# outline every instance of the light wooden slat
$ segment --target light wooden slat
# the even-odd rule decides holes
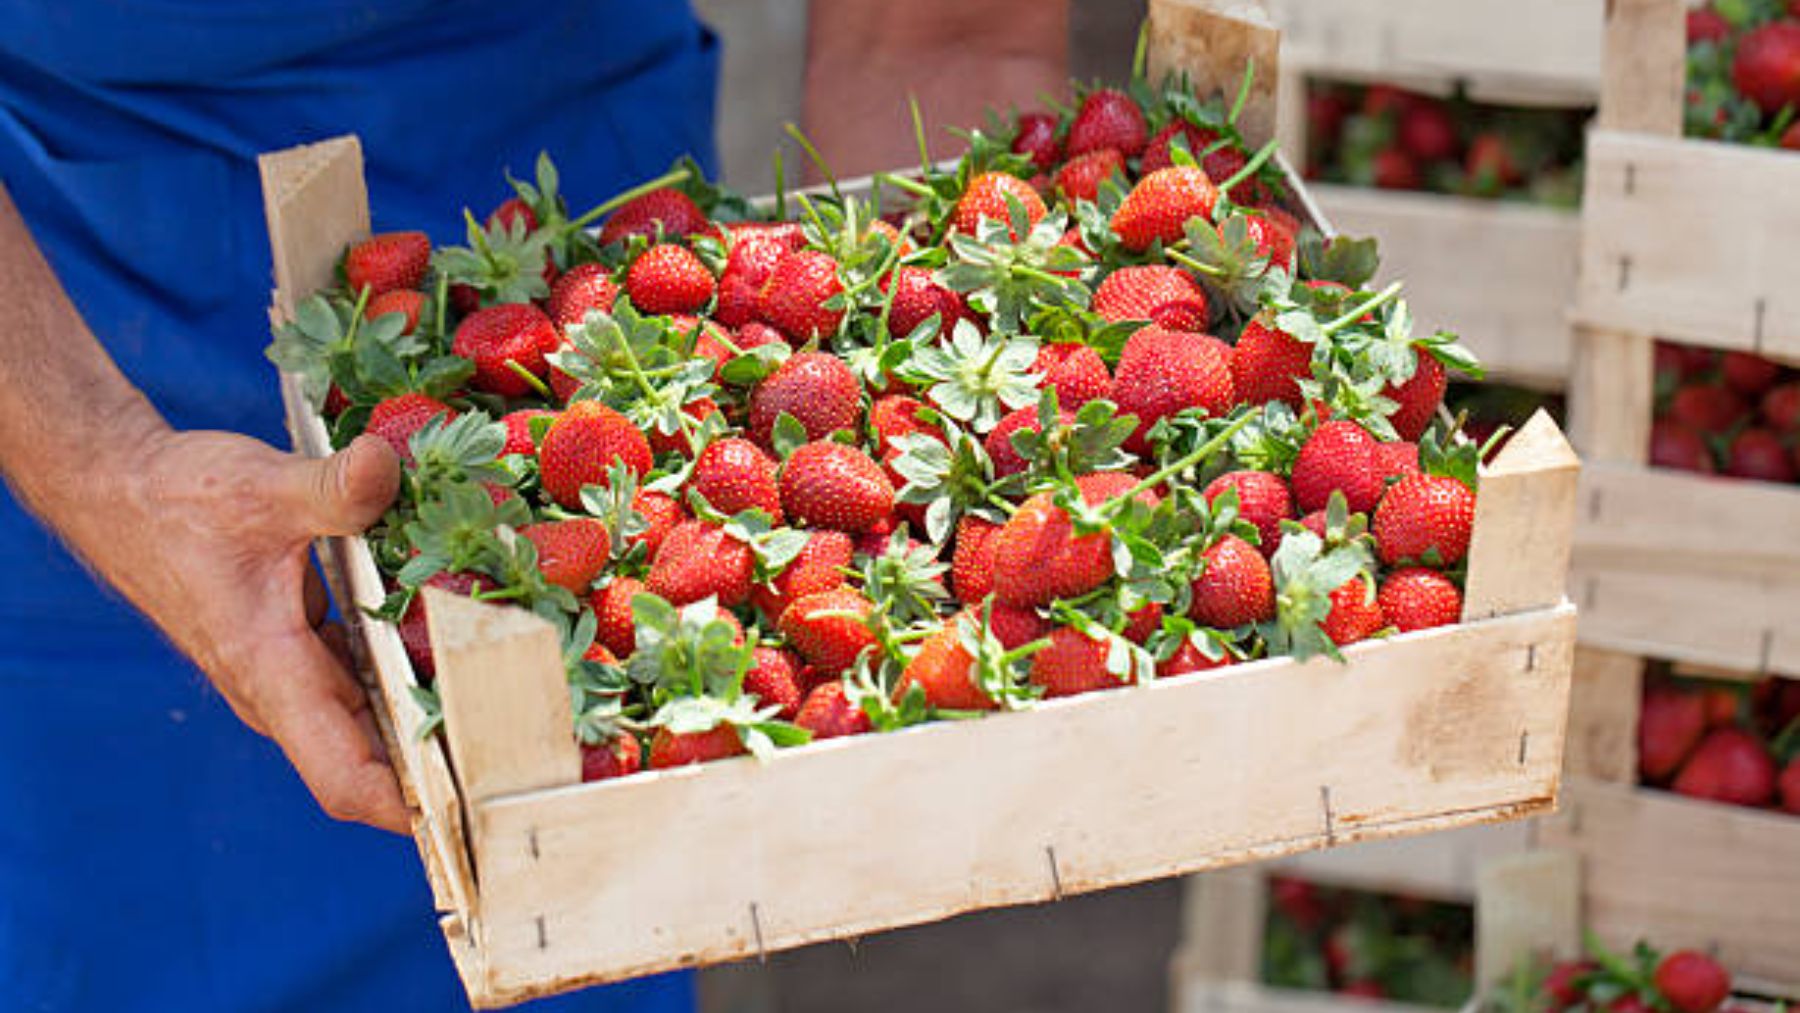
[[[1476,984],[1478,991],[1494,987],[1532,956],[1569,957],[1581,952],[1579,897],[1580,864],[1573,854],[1551,850],[1538,850],[1496,858],[1480,871],[1476,902]]]
[[[275,279],[272,307],[276,319],[290,319],[297,303],[307,295],[332,284],[335,264],[347,244],[370,234],[369,212],[360,144],[355,136],[344,136],[260,156],[259,164]]]
[[[1171,962],[1172,994],[1177,996],[1176,1007],[1181,1008],[1180,993],[1189,988],[1225,982],[1254,982],[1260,979],[1267,910],[1267,864],[1230,867],[1187,877],[1183,889],[1181,941]]]
[[[1800,629],[1793,620],[1800,614],[1800,573],[1774,571],[1751,575],[1697,570],[1677,564],[1664,565],[1655,557],[1643,557],[1634,564],[1590,559],[1578,551],[1572,560],[1571,593],[1583,611],[1581,635],[1584,644],[1653,657],[1755,672],[1800,676]]]
[[[1258,867],[1269,872],[1296,876],[1319,884],[1378,893],[1414,896],[1449,902],[1471,902],[1476,896],[1478,872],[1490,861],[1530,849],[1532,833],[1528,821],[1474,827],[1388,841],[1366,842],[1327,850],[1298,853]]]
[[[1468,566],[1463,616],[1465,621],[1541,608],[1562,600],[1569,557],[1580,463],[1552,419],[1541,409],[1514,434],[1491,465],[1482,468]]]
[[[1280,34],[1274,27],[1261,0],[1150,0],[1148,8],[1149,39],[1147,61],[1151,81],[1158,81],[1172,69],[1186,72],[1202,99],[1214,93],[1224,95],[1229,103],[1239,90],[1246,67],[1254,64],[1252,91],[1237,124],[1253,149],[1274,138],[1277,113],[1277,91],[1280,79]]]
[[[1791,486],[1665,470],[1600,464],[1584,468],[1575,538],[1581,557],[1597,564],[1619,563],[1628,566],[1652,559],[1663,569],[1747,575],[1800,573],[1800,489]]]
[[[1616,783],[1634,783],[1637,777],[1637,730],[1644,662],[1638,655],[1617,653],[1585,645],[1577,649],[1571,691],[1571,717],[1565,752],[1565,774]]]
[[[1602,128],[1675,136],[1681,133],[1686,62],[1685,16],[1686,0],[1605,0],[1602,98],[1598,122]]]
[[[1643,463],[1648,458],[1653,400],[1653,346],[1643,335],[1625,331],[1576,326],[1571,368],[1569,407],[1570,438],[1589,462]]]

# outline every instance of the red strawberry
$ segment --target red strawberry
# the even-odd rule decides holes
[[[646,529],[630,539],[632,544],[644,544],[648,558],[653,558],[667,534],[678,524],[687,519],[686,513],[674,499],[664,493],[640,489],[633,497],[631,508],[645,519]]]
[[[1293,468],[1291,483],[1298,510],[1304,514],[1325,508],[1331,492],[1338,489],[1344,491],[1351,513],[1367,513],[1373,510],[1383,493],[1382,476],[1377,472],[1375,458],[1376,441],[1357,423],[1345,419],[1323,423],[1302,446]]]
[[[1685,470],[1710,475],[1716,470],[1711,450],[1704,439],[1687,426],[1679,422],[1665,419],[1654,423],[1651,436],[1650,463],[1655,466]]]
[[[1191,218],[1209,219],[1218,198],[1217,188],[1204,171],[1194,167],[1172,166],[1146,175],[1135,185],[1112,217],[1111,225],[1125,248],[1133,252],[1142,252],[1158,241],[1170,244],[1183,239],[1185,223]]]
[[[1344,646],[1364,640],[1378,632],[1387,625],[1387,620],[1377,599],[1369,593],[1369,586],[1363,578],[1355,577],[1330,593],[1332,608],[1320,627],[1336,645]]]
[[[1148,138],[1148,129],[1143,112],[1134,100],[1122,92],[1114,90],[1100,90],[1089,94],[1083,101],[1072,122],[1066,142],[1066,153],[1069,158],[1104,148],[1115,148],[1127,157],[1136,157],[1144,152]]]
[[[706,215],[692,199],[679,190],[665,188],[652,191],[628,202],[614,211],[599,234],[599,242],[604,245],[622,241],[632,236],[640,235],[655,240],[659,230],[664,238],[676,239],[705,230],[710,226]]]
[[[507,435],[502,455],[518,454],[532,456],[537,453],[537,445],[531,434],[531,421],[537,418],[555,418],[557,413],[541,409],[523,409],[506,414],[502,419]]]
[[[613,281],[610,271],[601,264],[589,263],[575,266],[560,276],[551,288],[547,305],[550,317],[559,329],[582,323],[589,311],[611,312],[619,292],[619,286]]]
[[[895,690],[895,698],[900,699],[914,686],[919,686],[931,707],[942,710],[976,711],[991,710],[996,706],[993,700],[976,685],[973,679],[973,657],[962,645],[957,621],[952,620],[922,643],[919,652],[907,665]]]
[[[1337,989],[1338,994],[1360,999],[1378,1000],[1387,998],[1388,993],[1379,981],[1364,978],[1346,981],[1342,986]]]
[[[1676,792],[1690,797],[1759,808],[1773,800],[1777,773],[1775,764],[1763,743],[1750,733],[1739,728],[1720,728],[1708,732],[1678,773],[1671,787]]]
[[[1055,116],[1041,112],[1026,112],[1018,117],[1015,135],[1010,149],[1016,153],[1030,155],[1034,163],[1040,170],[1049,171],[1062,157],[1061,144],[1057,137],[1058,121]]]
[[[420,682],[427,683],[435,677],[435,660],[431,650],[428,621],[424,595],[420,593],[412,599],[396,625],[402,644]],[[469,596],[480,590],[491,590],[493,582],[487,577],[465,572],[440,572],[426,579],[423,586],[437,588],[458,595]]]
[[[1525,178],[1513,155],[1509,142],[1502,134],[1485,132],[1474,137],[1469,144],[1465,158],[1465,172],[1480,189],[1489,191],[1519,185]]]
[[[1681,950],[1664,957],[1654,972],[1654,984],[1677,1013],[1710,1013],[1719,1007],[1730,994],[1731,978],[1724,968],[1709,956],[1692,950]]]
[[[688,435],[678,427],[674,432],[664,433],[653,425],[645,433],[653,454],[660,456],[677,452],[685,456],[692,454],[692,446]],[[691,420],[700,421],[720,413],[719,405],[709,396],[701,396],[682,405],[682,413]]]
[[[1421,473],[1418,445],[1411,442],[1378,443],[1375,453],[1375,466],[1384,486],[1402,477]]]
[[[423,293],[411,290],[391,290],[371,298],[366,308],[366,317],[372,321],[393,313],[403,314],[406,322],[402,333],[409,334],[415,331],[426,302],[426,297]]]
[[[1292,272],[1295,264],[1295,255],[1299,224],[1284,212],[1271,208],[1260,213],[1244,216],[1249,237],[1255,244],[1259,255],[1267,257],[1271,265]]]
[[[892,292],[892,303],[887,322],[889,334],[895,337],[905,337],[935,314],[939,319],[939,334],[948,333],[958,320],[972,318],[972,313],[960,294],[938,283],[932,270],[913,266],[902,266],[896,269],[884,286],[884,290]]]
[[[1605,1008],[1610,1013],[1655,1013],[1654,1009],[1643,1001],[1638,992],[1634,991],[1629,991],[1608,1003]]]
[[[606,565],[609,555],[609,533],[600,521],[590,518],[576,518],[568,520],[530,524],[519,529],[519,535],[531,541],[537,550],[539,570],[550,584],[564,588],[578,595],[585,593]]]
[[[817,686],[808,694],[793,723],[810,732],[815,740],[820,740],[868,733],[874,729],[866,711],[849,699],[843,681],[830,681]]]
[[[706,358],[714,361],[716,369],[721,369],[737,355],[719,339],[724,336],[715,323],[708,320],[695,340],[693,353],[696,358]],[[747,352],[755,348],[773,344],[791,344],[786,336],[768,325],[758,322],[752,322],[744,325],[728,338],[738,351]]]
[[[649,753],[649,764],[652,769],[663,769],[700,763],[742,755],[747,751],[736,729],[730,725],[721,725],[704,732],[676,734],[660,727],[652,737]]]
[[[1800,122],[1796,122],[1789,125],[1779,139],[1778,144],[1780,148],[1787,150],[1800,150]]]
[[[1097,199],[1101,183],[1115,173],[1123,173],[1125,169],[1125,157],[1115,148],[1103,148],[1080,155],[1065,163],[1055,174],[1054,186],[1072,206],[1078,200],[1093,201]]]
[[[1677,770],[1696,746],[1707,727],[1705,700],[1698,694],[1667,685],[1650,685],[1645,688],[1641,704],[1638,733],[1639,771],[1644,780],[1655,783],[1663,782]]]
[[[636,737],[626,732],[621,732],[605,742],[597,744],[583,743],[581,747],[582,765],[582,779],[584,783],[621,777],[636,773],[643,767],[642,746]]]
[[[635,307],[646,314],[677,314],[698,313],[712,298],[716,289],[715,279],[700,258],[685,246],[663,243],[649,248],[632,263],[625,275],[625,291]]]
[[[385,399],[373,407],[364,432],[380,436],[386,440],[402,460],[410,464],[413,460],[409,445],[410,438],[434,419],[441,416],[447,421],[456,417],[457,412],[441,402],[421,393],[409,393]]]
[[[620,413],[596,401],[580,401],[568,407],[545,434],[539,452],[540,476],[543,489],[558,503],[570,509],[579,509],[581,488],[590,484],[607,486],[606,470],[617,461],[640,477],[655,465],[650,447],[643,433]]]
[[[1229,654],[1223,654],[1217,659],[1209,658],[1189,640],[1184,640],[1176,649],[1175,653],[1165,660],[1158,663],[1156,673],[1158,678],[1171,678],[1176,676],[1211,670],[1232,664],[1233,660]]]
[[[678,525],[668,533],[657,553],[646,581],[647,590],[679,606],[714,596],[726,607],[738,605],[748,599],[753,577],[754,557],[750,547],[728,534],[722,527],[703,520],[689,520]]]
[[[811,665],[823,672],[834,674],[847,670],[864,649],[875,644],[874,635],[864,621],[873,612],[873,603],[860,592],[845,585],[834,589],[805,596],[793,602],[783,613],[778,625],[784,639]]]
[[[1236,490],[1239,515],[1257,528],[1260,540],[1257,547],[1265,558],[1271,557],[1279,546],[1282,536],[1280,522],[1293,516],[1293,504],[1287,483],[1279,476],[1269,472],[1242,470],[1221,474],[1204,488],[1204,496],[1211,505],[1227,490]]]
[[[617,576],[590,596],[589,603],[595,614],[597,622],[596,643],[601,644],[619,659],[629,658],[636,650],[636,624],[632,609],[632,598],[647,590],[643,582],[629,576]]]
[[[1090,401],[1105,397],[1110,390],[1112,378],[1102,357],[1090,346],[1072,343],[1050,343],[1042,346],[1031,370],[1043,375],[1039,388],[1052,387],[1056,389],[1059,406],[1074,412]]]
[[[981,602],[992,592],[994,582],[996,537],[1001,529],[1001,525],[978,517],[966,516],[958,521],[955,536],[955,546],[952,558],[952,587],[959,599],[970,604]]]
[[[778,526],[784,519],[775,462],[753,443],[736,437],[717,440],[706,447],[695,461],[689,480],[690,488],[701,495],[714,510],[728,516],[750,509],[761,509]]]
[[[1149,140],[1140,164],[1140,173],[1147,174],[1172,165],[1171,153],[1176,136],[1183,136],[1190,153],[1199,161],[1209,146],[1219,140],[1219,135],[1214,131],[1197,126],[1184,120],[1173,120]]]
[[[904,395],[888,395],[875,400],[868,413],[869,428],[874,432],[877,452],[884,455],[895,448],[894,441],[903,436],[912,435],[927,435],[941,442],[943,438],[940,429],[921,420],[919,413],[926,409],[926,405],[916,398]]]
[[[1076,628],[1065,626],[1054,630],[1049,634],[1050,645],[1032,656],[1029,681],[1045,690],[1045,698],[1055,698],[1120,687],[1125,681],[1106,670],[1106,662],[1110,647],[1108,641],[1093,639]]]
[[[1763,395],[1760,405],[1761,417],[1769,427],[1782,434],[1793,434],[1800,430],[1800,383],[1790,381],[1771,388]]]
[[[1390,418],[1390,422],[1403,440],[1416,441],[1422,436],[1442,404],[1447,388],[1446,368],[1433,356],[1414,347],[1416,367],[1413,377],[1398,386],[1391,384],[1384,388],[1382,396],[1394,401],[1399,406]]]
[[[1657,341],[1654,346],[1654,369],[1659,378],[1668,375],[1682,381],[1694,379],[1713,369],[1717,353],[1708,349]]]
[[[1297,340],[1286,333],[1268,325],[1261,315],[1246,323],[1232,352],[1231,367],[1238,395],[1247,404],[1262,404],[1279,401],[1297,409],[1303,406],[1298,381],[1310,379],[1314,345]]]
[[[491,229],[498,225],[501,229],[511,232],[518,225],[522,231],[530,231],[536,229],[539,223],[536,213],[522,198],[515,196],[504,201],[490,213],[485,222],[486,226]]]
[[[1405,560],[1429,560],[1434,566],[1453,566],[1466,555],[1473,525],[1476,495],[1463,481],[1445,476],[1423,474],[1404,477],[1383,494],[1371,522],[1380,559],[1387,565],[1396,565]]]
[[[477,388],[507,397],[522,397],[532,392],[532,386],[509,362],[542,380],[548,367],[544,356],[560,348],[561,338],[554,324],[534,305],[522,303],[505,303],[477,310],[464,319],[454,333],[452,353],[475,362],[475,374],[470,383]]]
[[[799,680],[800,660],[789,651],[767,646],[759,646],[753,649],[753,661],[744,678],[743,691],[753,695],[764,705],[774,705],[782,708],[777,716],[784,720],[793,720],[799,710],[802,696]]]
[[[1224,416],[1238,400],[1231,373],[1229,347],[1213,338],[1171,331],[1152,325],[1135,332],[1124,345],[1110,394],[1122,414],[1136,415],[1139,426],[1124,445],[1127,451],[1142,454],[1150,449],[1148,433],[1157,421],[1188,408],[1201,408],[1213,416]]]
[[[1423,176],[1416,162],[1410,154],[1399,148],[1386,148],[1376,153],[1372,161],[1373,181],[1376,187],[1385,189],[1406,190],[1419,189],[1423,184]]]
[[[1268,562],[1256,548],[1236,536],[1225,535],[1204,551],[1205,567],[1191,587],[1192,598],[1188,612],[1190,618],[1205,626],[1228,629],[1274,618],[1276,605],[1272,574]]]
[[[1592,961],[1562,961],[1555,964],[1545,979],[1543,989],[1546,996],[1552,1000],[1552,1009],[1558,1011],[1577,1005],[1585,999],[1585,993],[1578,983],[1579,979],[1594,972],[1598,968]]]
[[[1421,162],[1450,161],[1457,158],[1459,143],[1455,122],[1445,106],[1434,99],[1423,99],[1410,105],[1401,115],[1398,130],[1398,142],[1408,153]]]
[[[1419,566],[1395,570],[1382,582],[1378,596],[1378,603],[1384,616],[1402,633],[1455,624],[1461,620],[1462,598],[1454,583],[1437,571]]]
[[[986,172],[976,176],[969,182],[952,215],[952,225],[958,231],[972,235],[977,234],[980,221],[985,217],[1003,223],[1011,223],[1007,197],[1011,196],[1023,207],[1030,225],[1035,226],[1047,213],[1047,208],[1036,190],[1023,180],[1002,172]],[[1014,241],[1024,238],[1018,235],[1011,235]]]
[[[1782,771],[1778,782],[1781,808],[1787,813],[1800,815],[1800,755],[1790,761]]]
[[[1028,406],[1006,414],[984,439],[983,446],[993,463],[996,478],[1002,478],[1025,471],[1029,464],[1016,450],[1011,441],[1014,434],[1019,431],[1042,432],[1036,406]],[[1074,421],[1074,412],[1059,409],[1058,416],[1059,423],[1068,424]]]
[[[1350,105],[1342,95],[1334,91],[1308,89],[1306,112],[1306,121],[1309,134],[1319,142],[1321,150],[1332,148],[1337,145],[1345,119],[1351,114]]]
[[[1751,428],[1741,431],[1731,443],[1727,455],[1726,474],[1741,478],[1789,484],[1797,479],[1795,467],[1779,437],[1765,429]]]
[[[1800,21],[1782,20],[1763,25],[1751,31],[1738,42],[1732,70],[1733,81],[1738,91],[1758,106],[1766,116],[1776,116],[1787,105],[1800,106]]]
[[[1736,723],[1738,714],[1739,694],[1731,688],[1724,686],[1714,686],[1706,689],[1700,693],[1706,716],[1706,727],[1710,728],[1727,726]]]
[[[860,449],[831,441],[814,441],[796,448],[780,470],[779,485],[782,503],[795,524],[857,533],[866,530],[892,514],[896,492],[881,466]]]
[[[804,243],[804,234],[759,230],[747,232],[734,231],[727,263],[718,281],[718,298],[713,319],[728,327],[741,327],[753,321],[759,312],[761,292],[783,258]]]
[[[1093,295],[1093,310],[1108,321],[1146,320],[1169,330],[1203,333],[1210,319],[1208,301],[1204,291],[1193,277],[1181,269],[1165,265],[1124,266],[1108,275],[1096,288]]]
[[[417,289],[422,283],[430,262],[431,244],[425,233],[416,231],[380,233],[352,245],[343,258],[343,272],[346,284],[353,294],[367,289],[373,297],[395,290]]]
[[[1770,360],[1747,353],[1734,351],[1725,353],[1721,358],[1721,367],[1723,378],[1729,386],[1747,398],[1754,399],[1774,385],[1781,375],[1781,367]]]
[[[1040,606],[1060,597],[1075,597],[1103,584],[1113,573],[1109,536],[1104,532],[1076,535],[1070,515],[1054,504],[1051,493],[1040,493],[1026,500],[994,538],[994,559],[1006,563],[994,572],[994,592],[999,602],[1022,607]],[[1129,490],[1136,482],[1130,474],[1115,472],[1084,475],[1075,480],[1086,504],[1099,505]],[[1139,497],[1152,504],[1156,497],[1145,491]]]
[[[1249,159],[1240,147],[1228,145],[1207,152],[1199,158],[1201,168],[1209,178],[1220,184],[1236,176],[1247,166]],[[1242,206],[1253,207],[1261,206],[1269,201],[1270,196],[1261,182],[1253,176],[1241,181],[1232,188],[1230,195],[1232,201]]]
[[[772,432],[779,415],[785,412],[795,417],[805,429],[809,440],[823,440],[839,429],[855,429],[860,409],[861,388],[855,376],[841,358],[825,353],[800,353],[789,358],[754,388],[749,399],[749,430],[753,439],[764,448],[772,447]]]
[[[844,287],[837,273],[838,264],[830,255],[818,250],[807,249],[787,254],[777,264],[760,293],[758,309],[760,318],[794,341],[802,342],[835,334],[845,315],[845,310],[826,307],[827,301],[843,292]]]
[[[1686,12],[1686,37],[1689,45],[1704,42],[1719,42],[1728,39],[1731,33],[1730,24],[1719,14],[1708,6]]]
[[[850,536],[840,531],[818,530],[810,533],[807,542],[797,557],[768,584],[758,584],[752,591],[752,600],[771,623],[778,622],[790,603],[800,598],[842,587],[846,581],[845,571],[853,562],[854,544]]]

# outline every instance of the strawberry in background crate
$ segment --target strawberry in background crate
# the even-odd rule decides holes
[[[1800,479],[1800,371],[1743,351],[1723,352],[1659,341],[1655,353],[1655,419],[1651,434],[1650,461],[1655,466],[1769,482],[1792,483]]]
[[[1693,798],[1751,807],[1774,808],[1800,816],[1800,681],[1775,677],[1766,678],[1752,684],[1718,680],[1674,679],[1663,666],[1645,681],[1639,724],[1639,771],[1642,782]]]
[[[1690,136],[1800,151],[1800,16],[1800,10],[1785,0],[1712,0],[1687,13],[1688,46],[1685,132]]]

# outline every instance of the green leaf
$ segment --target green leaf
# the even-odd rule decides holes
[[[778,459],[785,461],[799,447],[810,441],[808,432],[804,425],[790,413],[784,411],[779,413],[771,430],[771,441]]]

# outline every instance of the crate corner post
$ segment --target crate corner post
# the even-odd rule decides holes
[[[291,318],[298,301],[307,294],[329,287],[337,255],[350,243],[370,234],[370,217],[360,140],[353,134],[263,154],[258,161],[270,241],[275,284],[272,314],[281,319]]]
[[[1199,96],[1221,93],[1228,102],[1239,92],[1246,69],[1254,70],[1250,92],[1238,124],[1248,143],[1253,147],[1265,144],[1276,137],[1280,78],[1280,34],[1262,0],[1149,0],[1147,71],[1153,84],[1172,71],[1185,71]]]
[[[1553,607],[1562,602],[1573,534],[1580,460],[1550,416],[1541,409],[1507,442],[1491,465],[1483,468],[1477,497],[1474,530],[1468,554],[1468,577],[1464,609],[1464,621],[1484,619],[1539,608]]]

